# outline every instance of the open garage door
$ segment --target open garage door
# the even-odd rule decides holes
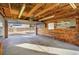
[[[8,20],[8,34],[9,36],[16,35],[24,35],[35,34],[35,30],[36,32],[35,28],[35,24],[33,23],[31,27],[30,24],[28,21],[18,20],[17,21],[13,20]]]

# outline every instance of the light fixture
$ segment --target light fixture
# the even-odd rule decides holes
[[[56,15],[51,15],[53,16],[46,17],[42,19],[38,20],[41,21],[46,20],[54,17]]]
[[[78,7],[73,3],[69,3],[72,8],[75,9]]]
[[[19,14],[18,18],[20,18],[22,15],[25,9],[25,5],[24,3]]]

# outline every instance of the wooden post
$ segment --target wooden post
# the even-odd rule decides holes
[[[35,24],[36,28],[35,26],[36,30],[36,35],[38,35],[38,31],[37,24]]]
[[[8,24],[7,20],[4,20],[4,38],[8,38]]]
[[[45,24],[45,28],[49,27],[48,26],[47,23],[43,23]]]

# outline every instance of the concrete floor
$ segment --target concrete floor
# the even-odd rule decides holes
[[[56,40],[53,38],[44,36],[38,35],[37,36],[33,34],[29,34],[31,35],[19,35],[9,36],[9,38],[8,38],[3,41],[4,45],[4,55],[52,55],[50,54],[55,55],[55,54],[58,55],[56,54],[65,55],[79,55],[79,47],[71,44],[66,43]]]

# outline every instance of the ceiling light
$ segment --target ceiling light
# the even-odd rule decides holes
[[[38,20],[41,21],[46,20],[54,17],[55,15],[51,16]]]
[[[18,17],[19,19],[21,17],[25,9],[25,5],[24,3],[21,9],[20,13]]]
[[[75,9],[78,7],[73,3],[69,3],[72,8]]]

